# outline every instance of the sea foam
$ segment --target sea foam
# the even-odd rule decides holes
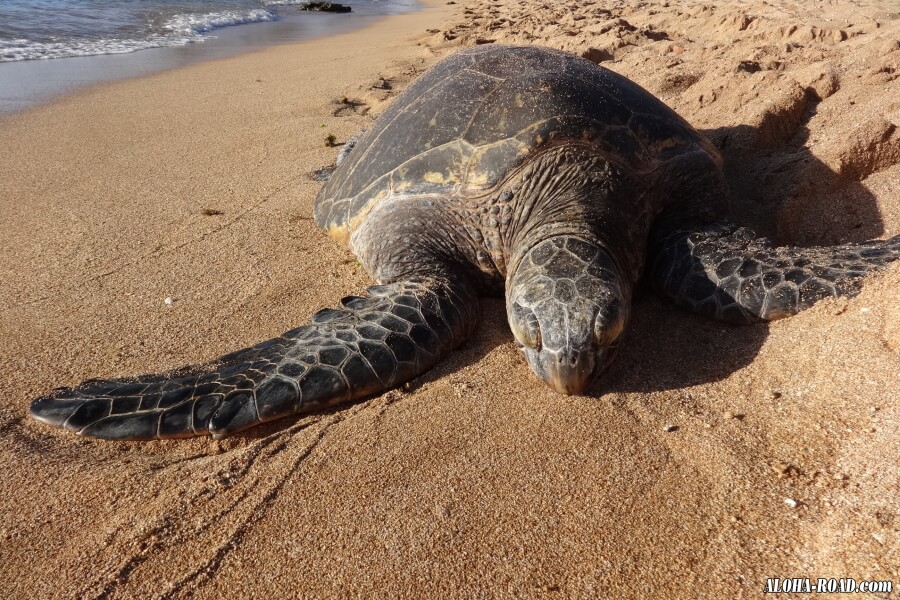
[[[276,14],[264,9],[256,9],[247,11],[226,11],[201,15],[192,14],[176,15],[165,23],[165,27],[175,33],[188,37],[205,33],[214,29],[235,25],[259,22],[273,21],[277,19]]]
[[[163,25],[163,32],[149,32],[144,39],[119,39],[69,40],[62,42],[49,42],[33,41],[25,38],[9,39],[0,38],[0,62],[6,62],[37,59],[45,59],[105,54],[120,54],[156,47],[183,45],[208,38],[210,32],[216,29],[236,25],[272,21],[278,18],[274,13],[262,8],[243,11],[225,11],[202,14],[177,14],[168,19]]]

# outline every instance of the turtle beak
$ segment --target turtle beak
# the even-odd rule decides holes
[[[570,349],[553,352],[520,346],[532,370],[553,390],[563,395],[575,395],[584,393],[594,382],[598,376],[609,368],[617,353],[618,343],[606,347],[577,350]]]
[[[547,376],[543,379],[550,387],[559,393],[567,395],[580,394],[592,383],[595,376],[595,357],[592,351],[565,351],[545,361]]]
[[[550,388],[561,394],[567,395],[580,394],[589,387],[596,377],[597,355],[595,350],[578,350],[566,349],[554,352],[523,347],[522,349],[531,368]]]

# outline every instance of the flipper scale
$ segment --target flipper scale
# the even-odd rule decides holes
[[[775,320],[795,314],[828,297],[855,295],[859,291],[863,278],[900,257],[900,236],[856,244],[822,247],[774,247],[767,239],[757,237],[751,230],[720,223],[697,230],[676,230],[651,241],[646,276],[658,292],[683,307],[720,320],[743,323]]]
[[[399,283],[377,286],[373,297],[354,299],[341,308],[320,310],[312,319],[314,324],[290,330],[283,335],[223,357],[204,366],[130,379],[91,380],[73,388],[59,388],[31,403],[30,414],[39,421],[95,438],[140,440],[208,435],[218,438],[285,416],[318,410],[395,387],[426,371],[470,334],[477,318],[475,293],[467,284],[431,278],[419,278]]]

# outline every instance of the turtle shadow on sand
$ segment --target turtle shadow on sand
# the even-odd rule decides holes
[[[701,131],[713,141],[722,154],[731,195],[731,216],[737,224],[751,227],[780,245],[828,245],[847,242],[861,242],[882,236],[884,225],[875,196],[860,182],[841,176],[816,157],[806,145],[810,133],[805,124],[814,113],[810,108],[801,126],[789,139],[764,149],[757,148],[758,130],[748,124]],[[675,307],[641,284],[635,297],[631,323],[617,360],[608,372],[589,388],[588,395],[598,397],[611,392],[648,392],[663,391],[720,381],[752,363],[768,336],[769,324],[735,325],[706,318]],[[498,346],[513,339],[502,299],[483,299],[482,321],[474,337],[450,358],[414,381],[414,387],[440,378],[481,360]],[[830,223],[828,230],[795,233],[790,222],[799,214],[824,216]]]
[[[848,242],[861,242],[884,235],[884,225],[875,196],[861,183],[841,176],[816,157],[805,144],[811,135],[805,124],[783,143],[763,149],[757,148],[758,130],[748,124],[702,131],[722,153],[731,194],[731,216],[737,224],[751,227],[780,245],[827,245]],[[588,395],[598,397],[611,392],[653,392],[670,390],[720,381],[752,363],[768,336],[769,324],[734,325],[702,317],[678,308],[659,298],[645,286],[640,286],[635,297],[631,323],[617,360],[608,372],[590,387]],[[447,360],[414,381],[414,387],[443,377],[481,360],[498,346],[512,340],[502,299],[483,299],[482,321],[474,337]],[[795,232],[792,222],[799,215],[816,215],[829,220],[828,230]],[[804,123],[814,114],[811,109]]]
[[[731,194],[731,217],[738,225],[750,227],[779,245],[827,245],[870,240],[883,235],[885,229],[875,196],[860,182],[837,173],[813,154],[806,144],[811,135],[806,123],[815,114],[813,105],[804,117],[803,124],[790,138],[777,145],[762,149],[758,147],[758,129],[747,124],[701,131],[718,147],[724,161],[724,170]],[[752,363],[768,336],[769,324],[734,325],[704,318],[674,307],[642,286],[636,297],[628,336],[611,371],[591,387],[591,396],[610,392],[649,392],[669,390],[720,381]],[[803,219],[811,217],[828,226],[816,229]]]
[[[730,216],[740,225],[750,227],[779,245],[805,246],[863,242],[883,236],[885,229],[876,197],[859,181],[879,169],[875,168],[862,172],[838,173],[814,155],[806,144],[812,135],[804,123],[790,139],[776,148],[760,149],[756,147],[757,128],[745,125],[700,131],[717,145],[724,161],[724,172],[731,194]]]

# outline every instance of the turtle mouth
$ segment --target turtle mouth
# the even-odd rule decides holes
[[[576,395],[584,393],[612,363],[618,350],[618,343],[598,348],[592,348],[585,350],[566,350],[552,351],[545,349],[539,350],[520,345],[530,367],[552,390],[564,395]]]

